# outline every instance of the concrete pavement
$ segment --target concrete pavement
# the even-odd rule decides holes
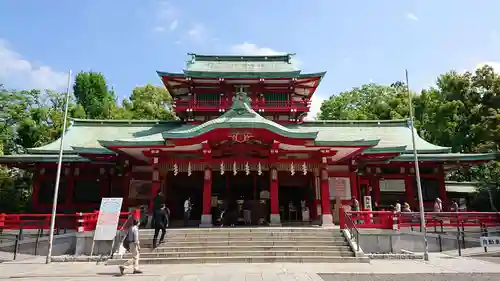
[[[404,280],[408,281],[431,280],[500,280],[500,268],[498,264],[478,259],[452,257],[441,254],[431,254],[431,262],[408,260],[374,260],[369,264],[350,263],[336,264],[314,263],[281,263],[259,264],[184,264],[162,265],[146,265],[141,268],[145,273],[141,275],[127,275],[119,278],[123,280],[180,281],[195,280],[203,281],[208,280],[260,281],[267,280],[280,281],[284,280],[305,281],[321,281],[354,280],[364,281],[379,280]],[[63,280],[67,281],[104,280],[117,276],[118,270],[116,266],[97,265],[93,263],[55,263],[47,265],[43,264],[43,256],[14,263],[6,263],[0,264],[0,280],[16,279],[20,281],[27,280]]]

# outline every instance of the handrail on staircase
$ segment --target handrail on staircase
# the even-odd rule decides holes
[[[354,239],[356,243],[357,251],[359,252],[360,250],[359,231],[356,226],[350,215],[347,214],[345,210],[342,210],[343,214],[344,223],[344,227],[349,231],[350,237],[351,238],[355,237],[354,238]]]

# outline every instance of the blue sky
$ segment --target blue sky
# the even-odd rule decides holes
[[[369,82],[388,83],[404,79],[404,69],[409,68],[411,86],[416,90],[432,85],[437,75],[450,69],[473,70],[478,64],[489,63],[500,67],[500,1],[441,0],[397,1],[385,0],[371,1],[297,0],[281,1],[257,0],[249,1],[221,0],[201,1],[197,0],[171,1],[144,0],[74,1],[56,0],[34,1],[25,0],[9,1],[0,1],[0,82],[11,88],[38,88],[63,89],[66,81],[65,73],[69,68],[74,71],[91,70],[103,72],[120,97],[127,96],[135,86],[148,83],[161,84],[155,70],[177,72],[184,67],[187,52],[222,54],[271,54],[281,52],[295,52],[303,70],[307,72],[328,71],[314,101],[316,110],[321,100],[341,91]]]

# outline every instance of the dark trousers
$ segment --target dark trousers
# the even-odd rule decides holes
[[[164,228],[155,228],[155,230],[153,240],[153,248],[156,248],[157,246],[157,239],[160,231],[162,232],[160,238],[160,243],[162,243],[164,239],[166,233],[166,229]]]
[[[191,212],[189,209],[189,211],[185,211],[184,214],[184,226],[188,226],[189,225],[189,221]]]

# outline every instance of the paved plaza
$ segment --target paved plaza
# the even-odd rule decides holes
[[[264,280],[283,281],[330,281],[357,280],[361,281],[382,280],[406,281],[433,280],[443,281],[448,280],[459,281],[464,280],[500,280],[500,266],[496,263],[479,259],[451,257],[441,254],[431,254],[431,262],[404,260],[374,260],[369,264],[322,264],[293,264],[289,263],[255,264],[188,264],[166,265],[146,265],[141,268],[145,274],[118,276],[118,267],[92,263],[54,263],[49,265],[43,264],[43,258],[27,259],[23,261],[0,264],[0,280],[58,280],[73,281],[94,280],[98,281],[113,278],[119,278],[121,280],[176,281],[192,281],[199,280],[221,281],[226,280],[233,281],[260,281]]]

